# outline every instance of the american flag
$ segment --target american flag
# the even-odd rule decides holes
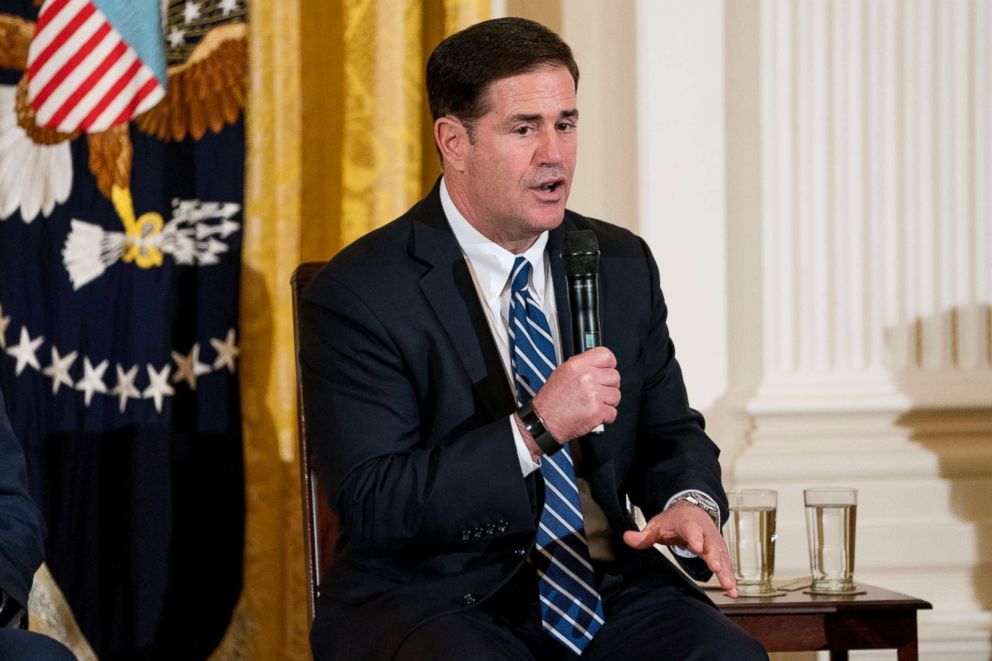
[[[35,35],[30,45],[28,58],[29,98],[35,111],[37,124],[66,133],[75,131],[98,132],[127,121],[158,103],[165,94],[164,73],[157,75],[156,53],[162,53],[162,44],[143,44],[143,33],[129,31],[127,27],[141,12],[136,3],[130,7],[120,3],[102,3],[117,8],[117,15],[110,17],[90,0],[46,0],[39,13]],[[157,17],[157,2],[152,5]]]

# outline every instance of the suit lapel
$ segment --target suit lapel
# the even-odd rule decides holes
[[[549,233],[547,246],[550,268],[550,274],[553,280],[561,346],[562,361],[566,360],[573,355],[572,323],[568,295],[566,273],[561,255],[564,233],[573,228],[567,216],[563,223]]]
[[[493,417],[506,416],[515,409],[515,403],[498,350],[493,339],[483,308],[464,257],[445,217],[439,195],[439,183],[414,211],[412,246],[413,256],[430,267],[420,280],[421,290],[452,344],[475,391]]]

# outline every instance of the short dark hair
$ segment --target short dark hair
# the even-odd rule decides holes
[[[446,38],[434,50],[427,61],[426,76],[428,99],[433,120],[449,115],[456,117],[471,130],[473,122],[488,111],[488,89],[491,83],[501,79],[550,67],[564,67],[569,71],[577,88],[579,71],[569,46],[554,32],[537,22],[519,17],[507,17],[485,21],[471,26]]]

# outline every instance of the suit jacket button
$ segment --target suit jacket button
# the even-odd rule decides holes
[[[478,602],[478,596],[474,593],[467,593],[461,597],[461,603],[465,606],[471,606]]]
[[[526,556],[527,552],[528,551],[524,548],[517,548],[512,551],[513,556],[520,558]]]
[[[485,528],[485,534],[488,536],[492,536],[496,534],[496,527],[493,525],[487,525]]]

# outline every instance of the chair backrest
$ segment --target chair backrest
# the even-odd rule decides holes
[[[299,305],[302,291],[317,272],[324,266],[325,262],[307,262],[298,266],[291,276],[296,364],[296,374],[298,398],[298,430],[302,501],[304,517],[304,543],[307,574],[310,584],[308,604],[309,617],[313,620],[321,579],[333,560],[333,545],[339,526],[338,518],[330,509],[325,491],[320,483],[317,468],[317,460],[309,443],[306,415],[307,403],[303,394],[299,354],[299,340],[300,332]]]

